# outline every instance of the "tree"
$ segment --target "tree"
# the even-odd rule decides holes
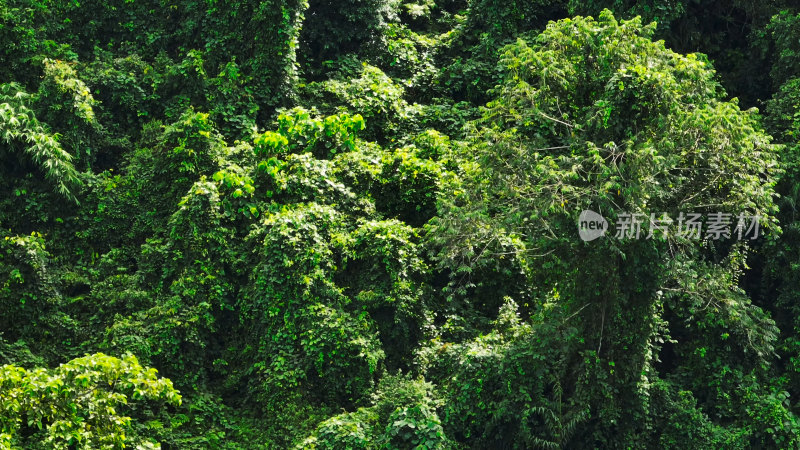
[[[437,245],[439,266],[455,268],[452,284],[465,272],[492,276],[495,259],[506,253],[497,237],[504,236],[514,244],[511,251],[526,262],[529,296],[542,298],[542,292],[558,289],[559,302],[577,322],[586,345],[569,350],[571,362],[581,368],[590,354],[603,369],[593,371],[593,386],[575,394],[593,406],[589,431],[576,433],[593,442],[616,443],[615,432],[633,437],[642,432],[637,421],[646,415],[647,379],[659,376],[653,367],[666,331],[659,292],[678,276],[667,262],[686,254],[691,264],[717,264],[714,253],[736,255],[741,252],[729,242],[695,241],[673,234],[647,239],[613,239],[582,243],[576,233],[579,211],[592,210],[607,216],[612,224],[622,214],[667,213],[675,219],[682,212],[748,214],[761,217],[761,226],[774,224],[773,187],[777,173],[776,148],[759,126],[756,110],[740,111],[736,101],[725,102],[709,62],[700,54],[679,55],[650,40],[656,25],[642,25],[639,18],[619,22],[606,10],[597,19],[580,17],[551,23],[540,36],[524,38],[504,48],[501,62],[505,75],[481,119],[473,124],[476,139],[461,159],[466,182],[452,187],[429,231],[430,243]],[[724,298],[736,297],[735,275],[718,293]],[[731,308],[740,303],[725,300],[719,308]],[[761,333],[768,337],[771,322],[768,318]],[[742,348],[751,345],[746,339],[734,343]],[[574,385],[574,380],[561,380],[561,386]],[[542,307],[534,302],[529,314]],[[770,347],[756,357],[766,357]]]
[[[27,448],[45,446],[52,448],[122,448],[126,445],[135,444],[145,448],[154,448],[158,445],[141,436],[131,436],[131,418],[123,415],[129,399],[138,400],[146,399],[179,406],[181,398],[168,379],[158,378],[155,369],[142,367],[134,356],[127,354],[121,359],[99,353],[75,359],[51,370],[40,368],[29,370],[11,365],[0,366],[0,446]]]

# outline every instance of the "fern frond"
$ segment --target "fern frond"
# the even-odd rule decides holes
[[[0,135],[7,144],[17,141],[24,146],[24,154],[42,169],[46,178],[55,185],[55,190],[69,200],[77,203],[77,199],[70,188],[80,185],[80,179],[77,171],[72,163],[72,156],[58,142],[57,135],[49,134],[45,128],[36,118],[32,110],[24,104],[30,96],[22,91],[20,87],[14,83],[0,85]]]

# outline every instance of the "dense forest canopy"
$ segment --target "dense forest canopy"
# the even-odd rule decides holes
[[[800,448],[800,7],[790,0],[590,0],[270,0],[264,1],[172,0],[0,1],[0,449],[145,448],[461,449],[476,448]]]

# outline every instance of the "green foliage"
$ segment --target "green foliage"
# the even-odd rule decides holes
[[[14,341],[30,336],[32,329],[46,326],[53,311],[58,303],[59,295],[55,288],[54,275],[48,270],[51,257],[45,247],[45,241],[40,233],[34,232],[29,236],[10,235],[5,232],[0,245],[0,281],[0,305],[5,312],[0,320],[0,328],[5,338]]]
[[[503,2],[495,0],[470,0],[465,2],[463,16],[457,16],[457,24],[446,39],[443,53],[449,56],[441,74],[439,82],[447,89],[449,96],[459,100],[466,100],[478,105],[484,104],[489,98],[487,94],[502,78],[497,61],[497,55],[500,49],[522,33],[530,31],[540,31],[549,20],[564,16],[564,5],[558,1],[544,0]]]
[[[422,379],[415,380],[401,375],[386,375],[372,397],[372,406],[360,408],[354,412],[341,414],[330,418],[320,423],[311,435],[296,448],[332,449],[345,447],[364,449],[383,448],[387,449],[410,448],[444,449],[453,447],[453,443],[444,434],[438,417],[434,409],[442,404],[434,393],[434,386]]]
[[[638,34],[653,31],[636,20],[618,23],[606,12],[597,23],[592,19],[566,20],[549,26],[532,47],[522,40],[507,48],[503,61],[507,68],[507,81],[497,90],[498,98],[489,105],[481,121],[482,137],[470,151],[479,151],[479,166],[466,165],[475,184],[464,186],[471,198],[450,198],[445,205],[455,211],[466,201],[490,216],[500,213],[503,228],[537,238],[532,248],[545,251],[544,245],[558,245],[560,236],[546,237],[557,223],[573,228],[573,211],[589,208],[603,212],[619,210],[634,212],[664,211],[678,217],[676,210],[713,205],[721,211],[750,210],[767,219],[775,211],[770,187],[778,170],[769,137],[759,130],[754,111],[741,112],[736,104],[717,100],[717,86],[706,63],[694,56],[682,57]],[[579,78],[578,73],[587,66],[595,68]],[[749,170],[745,173],[738,168],[745,161]],[[471,221],[464,226],[476,228]]]
[[[85,83],[77,78],[77,74],[75,70],[66,63],[58,60],[54,61],[46,58],[42,61],[45,67],[45,79],[48,80],[40,85],[40,101],[45,100],[41,98],[56,93],[64,95],[71,99],[72,106],[75,114],[86,122],[91,124],[96,122],[95,116],[92,108],[97,104]]]
[[[425,288],[423,282],[427,267],[420,256],[421,252],[418,246],[419,238],[414,229],[397,221],[368,221],[363,223],[348,236],[345,256],[336,276],[338,283],[360,308],[368,312],[376,323],[387,359],[386,363],[391,368],[405,367],[421,336],[420,329],[426,321],[424,300]]]
[[[310,449],[334,449],[338,448],[369,449],[374,439],[372,428],[377,419],[377,415],[371,410],[360,409],[355,412],[338,415],[326,420],[318,425],[312,436],[304,440],[297,448]]]
[[[5,172],[13,173],[26,170],[25,160],[20,158],[23,154],[32,161],[50,182],[54,184],[57,192],[71,201],[77,200],[73,192],[76,185],[80,184],[77,172],[72,163],[73,156],[64,149],[58,141],[57,135],[50,134],[47,130],[37,119],[29,105],[30,97],[19,85],[13,83],[0,85],[0,130],[5,147],[2,151],[5,162]]]
[[[261,247],[259,261],[252,273],[248,295],[240,300],[241,318],[251,323],[247,326],[260,344],[254,367],[260,374],[265,391],[271,396],[280,396],[280,390],[302,387],[306,394],[322,401],[353,403],[366,394],[373,381],[373,376],[384,357],[368,315],[357,311],[350,312],[345,309],[349,301],[330,278],[336,266],[333,257],[342,217],[329,207],[311,204],[289,208],[266,218],[248,237]]]
[[[738,428],[731,429],[714,424],[709,417],[698,408],[695,399],[690,391],[676,389],[675,384],[662,380],[656,380],[653,385],[650,395],[651,399],[652,422],[650,426],[653,431],[658,430],[648,442],[651,448],[671,448],[678,447],[689,441],[697,448],[706,448],[710,449],[719,448],[743,449],[749,446],[747,439],[749,435],[746,429]]]
[[[144,121],[156,109],[152,105],[158,97],[154,87],[159,86],[154,78],[154,68],[137,54],[133,54],[122,57],[116,57],[111,53],[97,49],[93,60],[85,64],[83,74],[85,82],[92,87],[92,94],[99,105],[94,107],[96,114],[106,127],[119,128],[120,134],[131,134],[127,138],[132,138],[140,132]]]
[[[159,0],[127,1],[118,0],[79,2],[53,5],[52,14],[69,18],[67,34],[55,27],[48,28],[44,35],[53,39],[62,39],[71,44],[83,58],[94,53],[94,46],[119,52],[134,48],[146,61],[156,61],[159,57],[186,58],[182,64],[203,61],[202,65],[224,72],[230,63],[241,64],[242,74],[257,102],[274,107],[284,102],[291,93],[296,72],[296,51],[304,12],[309,5],[305,0],[245,1],[231,3],[205,2],[191,2],[182,6],[166,4]],[[191,70],[202,70],[196,64]],[[197,81],[206,82],[202,76]]]
[[[561,379],[575,384],[576,396],[580,395],[581,373],[570,373],[567,356],[577,343],[576,328],[567,322],[563,307],[554,302],[545,304],[541,314],[527,323],[521,322],[515,302],[509,300],[502,308],[492,331],[473,340],[460,343],[445,342],[435,339],[421,351],[420,359],[433,381],[441,383],[441,390],[446,396],[443,418],[445,432],[470,446],[487,447],[515,446],[522,448],[551,448],[565,445],[575,432],[577,425],[586,419],[586,410],[573,398],[564,398]]]
[[[578,211],[591,208],[613,219],[620,212],[664,211],[677,218],[679,210],[756,211],[765,226],[774,221],[773,187],[778,173],[775,148],[759,127],[755,111],[742,112],[735,102],[723,102],[708,63],[694,55],[681,56],[648,39],[654,27],[641,25],[639,19],[618,22],[606,11],[598,19],[580,18],[553,23],[530,44],[523,39],[503,50],[504,81],[475,127],[475,143],[461,156],[462,180],[450,186],[429,232],[441,267],[459,267],[451,281],[468,274],[490,276],[484,270],[510,251],[502,251],[502,238],[520,260],[530,252],[540,255],[536,264],[522,264],[523,283],[531,286],[521,299],[541,299],[541,288],[555,289],[568,313],[579,317],[574,320],[585,343],[567,353],[579,370],[591,374],[593,387],[587,390],[591,414],[604,424],[592,426],[594,440],[611,446],[619,432],[634,442],[641,431],[635,418],[646,415],[647,376],[653,376],[653,364],[666,323],[659,313],[659,293],[674,272],[679,279],[692,279],[667,263],[683,251],[702,261],[703,256],[693,251],[699,244],[674,237],[637,241],[608,239],[588,247],[573,236]],[[770,354],[775,329],[759,309],[749,310],[748,300],[736,291],[735,268],[720,267],[713,277],[734,309],[730,316],[714,317],[725,329],[748,330],[732,340],[749,345],[760,359]],[[492,421],[479,415],[473,422],[456,422],[455,429],[470,430],[465,438],[509,434],[472,427]],[[609,378],[596,370],[596,364],[612,366]],[[685,320],[703,323],[701,311],[694,311]],[[552,442],[560,443],[559,426],[551,426]],[[590,351],[597,359],[590,362],[575,355]],[[470,396],[464,402],[469,405],[481,402]],[[609,397],[607,393],[618,391],[626,395]],[[457,410],[453,417],[470,417]]]
[[[219,169],[220,159],[224,153],[225,143],[216,130],[207,113],[202,113],[189,109],[174,123],[162,129],[153,147],[141,149],[134,154],[124,171],[132,180],[136,187],[133,194],[144,196],[142,203],[146,212],[161,220],[167,217],[194,183],[203,175],[210,177]]]
[[[390,75],[393,79],[398,79],[407,89],[408,97],[421,101],[425,100],[424,93],[431,91],[431,85],[438,75],[434,55],[441,42],[439,37],[416,32],[404,24],[392,23],[383,32],[381,46],[374,51],[367,59]]]
[[[436,203],[440,184],[445,176],[445,172],[440,164],[430,159],[424,159],[418,156],[420,152],[413,148],[401,148],[383,156],[380,177],[381,186],[374,195],[377,209],[390,217],[396,217],[413,226],[421,226],[434,216]]]
[[[792,78],[796,77],[800,68],[800,45],[794,37],[800,30],[800,14],[794,14],[787,10],[783,10],[773,17],[766,29],[772,39],[775,50],[776,60],[770,72],[775,88],[780,86]]]
[[[41,120],[60,132],[63,130],[63,139],[60,139],[67,148],[71,149],[76,158],[76,164],[80,167],[91,167],[95,159],[94,148],[98,143],[98,139],[101,128],[93,110],[98,104],[92,95],[88,86],[80,79],[72,65],[59,60],[53,60],[46,58],[42,61],[44,65],[44,79],[40,85],[36,97]]]
[[[598,15],[608,7],[617,18],[630,19],[640,15],[644,24],[654,22],[656,26],[654,38],[663,39],[668,48],[681,53],[704,52],[713,63],[719,79],[725,84],[726,90],[742,100],[745,105],[760,105],[762,100],[769,96],[769,83],[765,83],[763,71],[754,69],[770,64],[770,52],[764,48],[762,37],[767,32],[765,28],[773,14],[782,9],[782,1],[766,2],[751,0],[735,0],[722,2],[714,0],[681,0],[659,1],[600,0],[574,1],[565,2],[570,15]]]
[[[355,148],[356,137],[357,133],[365,128],[364,119],[359,114],[351,115],[346,113],[330,115],[324,118],[313,118],[309,112],[301,108],[295,108],[278,115],[278,128],[276,132],[269,131],[255,138],[255,154],[271,156],[286,153],[310,153],[320,159],[328,159],[339,151],[349,151]]]
[[[376,67],[365,64],[359,76],[346,82],[335,80],[330,80],[320,83],[312,83],[306,88],[314,100],[313,104],[321,104],[324,110],[335,110],[339,107],[343,107],[347,111],[359,112],[363,117],[368,125],[364,133],[366,139],[375,140],[380,136],[392,136],[399,135],[400,127],[418,114],[418,105],[409,105],[403,98],[405,89],[391,80],[386,74]]]
[[[388,0],[371,0],[367,1],[345,0],[309,0],[299,38],[299,49],[304,65],[313,69],[318,68],[327,62],[351,52],[356,52],[359,48],[374,42],[391,21],[396,19],[397,2]]]
[[[796,396],[800,395],[798,171],[800,87],[797,71],[798,10],[790,1],[644,1],[346,0],[189,1],[125,0],[54,2],[7,0],[0,2],[0,360],[0,445],[4,448],[346,448],[797,448],[799,433]],[[583,242],[575,232],[579,212],[597,210],[613,225],[625,213],[649,214],[722,213],[757,215],[763,240],[687,239],[674,233]]]
[[[131,429],[131,418],[124,416],[128,399],[157,401],[168,404],[180,405],[181,397],[168,380],[157,378],[155,369],[142,367],[134,356],[127,354],[121,360],[101,353],[76,359],[50,370],[40,368],[28,370],[11,365],[0,366],[0,400],[2,444],[9,446],[45,445],[50,448],[68,448],[73,445],[82,448],[118,448],[132,444],[155,447],[154,443],[143,437],[126,435]]]

